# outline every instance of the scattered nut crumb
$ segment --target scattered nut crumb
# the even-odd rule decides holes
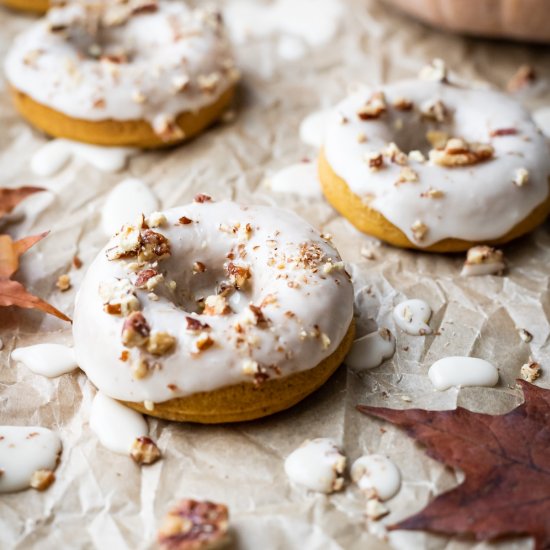
[[[526,185],[528,183],[529,179],[529,173],[527,169],[523,168],[520,168],[516,170],[513,182],[517,187],[522,187]]]
[[[71,287],[71,283],[70,276],[67,274],[59,275],[56,285],[59,290],[63,292],[68,291]]]
[[[529,362],[525,364],[521,367],[520,372],[522,378],[530,383],[532,383],[536,380],[541,376],[541,367],[539,363],[534,361],[530,358]]]
[[[367,501],[366,506],[366,514],[369,519],[376,521],[380,519],[389,513],[389,509],[382,503],[376,498],[372,498]]]
[[[39,491],[43,491],[49,488],[51,484],[55,481],[55,475],[53,471],[48,469],[40,469],[33,472],[30,481],[30,486],[35,489]]]
[[[520,337],[523,342],[528,343],[532,341],[533,337],[533,336],[530,332],[523,328],[519,328],[518,331]]]
[[[161,458],[161,453],[155,442],[147,436],[143,436],[135,439],[131,446],[130,455],[135,462],[140,465],[149,465],[154,463]]]

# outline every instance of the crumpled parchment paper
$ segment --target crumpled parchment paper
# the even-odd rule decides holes
[[[324,44],[302,42],[303,57],[290,61],[281,58],[276,46],[282,32],[242,39],[236,50],[244,74],[235,121],[215,128],[185,146],[168,151],[143,153],[131,160],[126,172],[106,175],[77,160],[52,178],[36,178],[29,170],[30,157],[46,140],[20,119],[11,106],[4,79],[0,83],[0,186],[41,185],[50,191],[30,198],[0,228],[16,237],[51,229],[51,235],[25,255],[18,276],[31,290],[71,315],[74,295],[86,268],[105,241],[99,222],[103,202],[112,186],[128,176],[140,177],[159,197],[164,208],[188,202],[199,190],[220,198],[281,205],[295,210],[319,228],[330,233],[354,276],[359,335],[374,329],[377,323],[391,329],[397,336],[397,354],[382,366],[361,376],[342,368],[320,391],[290,410],[263,420],[232,426],[199,426],[150,420],[151,431],[165,457],[152,467],[139,468],[128,457],[116,455],[101,447],[88,426],[89,407],[95,391],[81,371],[52,380],[37,376],[9,359],[13,347],[46,341],[72,344],[69,326],[33,311],[0,309],[0,335],[5,345],[0,354],[0,424],[41,425],[59,431],[65,445],[55,484],[43,494],[30,490],[0,497],[0,547],[20,549],[98,548],[141,549],[153,547],[157,526],[169,507],[182,497],[207,498],[230,505],[235,546],[244,549],[448,549],[485,548],[489,545],[405,531],[384,535],[381,525],[395,522],[421,509],[433,496],[459,483],[460,476],[431,459],[399,430],[358,414],[356,403],[402,408],[448,409],[460,405],[477,411],[504,413],[522,401],[513,383],[530,354],[544,366],[540,385],[550,386],[550,238],[547,226],[505,248],[510,270],[504,277],[460,278],[463,255],[443,256],[391,249],[357,232],[321,199],[272,194],[262,183],[267,175],[303,158],[314,159],[315,151],[300,142],[297,128],[304,115],[337,102],[354,82],[379,83],[412,76],[436,55],[463,76],[503,86],[520,64],[530,63],[538,70],[539,82],[520,96],[533,108],[549,102],[550,52],[547,48],[470,39],[439,33],[412,21],[371,0],[343,0],[337,34]],[[404,481],[400,493],[387,504],[392,512],[377,525],[367,526],[363,516],[365,501],[354,486],[329,497],[290,486],[283,472],[283,458],[306,438],[335,437],[351,461],[367,451],[386,454],[400,467]],[[474,355],[492,361],[501,371],[498,387],[434,392],[426,373],[432,361],[448,355]],[[391,317],[392,305],[407,297],[425,299],[434,310],[431,325],[438,334],[418,338],[396,331]],[[14,35],[33,19],[1,10],[0,57],[4,55]],[[62,294],[54,287],[58,276],[69,271],[74,288]],[[531,547],[527,538],[495,544],[506,549]],[[525,328],[535,336],[532,342],[525,344],[516,329]],[[359,253],[365,245],[374,249],[375,260],[367,260]],[[75,253],[84,261],[80,271],[70,267]],[[310,25],[317,24],[312,0]]]

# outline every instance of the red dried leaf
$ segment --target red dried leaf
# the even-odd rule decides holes
[[[10,212],[22,201],[28,196],[38,192],[44,191],[45,189],[39,187],[26,186],[14,189],[0,188],[0,217]]]
[[[11,280],[11,276],[16,272],[19,266],[19,257],[37,242],[44,238],[48,233],[48,231],[39,235],[28,237],[14,242],[9,235],[0,235],[0,307],[14,306],[25,308],[37,309],[55,316],[63,320],[71,322],[70,318],[46,302],[28,292],[22,284],[16,281]]]
[[[550,391],[519,380],[526,402],[504,415],[492,415],[476,413],[461,408],[451,411],[399,410],[364,406],[357,407],[360,412],[386,420],[405,429],[406,433],[426,446],[428,455],[448,465],[462,470],[467,478],[460,486],[437,497],[419,513],[391,527],[395,529],[425,530],[437,533],[474,536],[478,540],[489,540],[508,535],[530,535],[534,537],[537,549],[550,548]]]

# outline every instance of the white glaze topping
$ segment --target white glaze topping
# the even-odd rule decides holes
[[[382,96],[376,96],[372,90],[363,89],[349,96],[336,107],[329,119],[325,136],[325,155],[333,170],[346,181],[352,191],[406,234],[411,241],[420,246],[428,246],[446,238],[458,238],[475,241],[500,237],[529,215],[548,196],[548,178],[550,174],[550,158],[546,141],[530,118],[528,112],[514,99],[502,93],[487,89],[470,89],[445,82],[411,80],[381,87]],[[404,159],[392,155],[389,143],[395,143],[402,152],[419,151],[427,158],[431,147],[426,137],[430,130],[432,138],[460,138],[470,144],[483,143],[482,151],[459,158],[433,150],[430,160],[425,160],[416,152]],[[474,159],[486,158],[467,165],[449,167],[441,164],[466,160],[467,156]],[[524,185],[513,184],[520,170],[528,172],[528,182]],[[493,157],[487,159],[491,147],[494,152]],[[446,136],[436,135],[433,131],[444,132]],[[363,120],[357,115],[362,110]]]
[[[550,107],[544,107],[537,110],[533,112],[533,118],[535,122],[548,139],[550,136]]]
[[[58,172],[73,158],[77,158],[90,164],[94,167],[104,172],[116,172],[122,170],[127,164],[129,158],[138,153],[140,149],[124,147],[104,147],[81,143],[65,139],[54,139],[49,141],[35,152],[31,159],[31,169],[37,176],[51,176]]]
[[[351,368],[358,371],[372,369],[381,365],[383,361],[392,357],[395,352],[395,339],[391,332],[385,328],[381,328],[354,341],[353,345],[345,360],[345,364]]]
[[[92,430],[96,435],[102,445],[113,452],[127,455],[130,451],[135,440],[142,436],[147,436],[149,432],[147,422],[141,414],[108,397],[99,391],[95,396],[92,403],[89,422]]]
[[[191,10],[184,3],[159,0],[157,10],[139,10],[120,24],[100,24],[96,34],[86,29],[85,21],[91,17],[83,8],[86,2],[70,3],[65,7],[51,9],[47,17],[33,24],[17,38],[6,58],[5,69],[10,84],[38,102],[74,118],[90,120],[149,120],[161,134],[161,122],[180,113],[199,109],[214,102],[239,77],[233,66],[232,54],[218,14],[206,9]],[[50,32],[50,26],[68,26],[64,31]]]
[[[289,166],[277,172],[268,178],[267,183],[271,191],[278,193],[291,193],[297,195],[308,197],[321,197],[322,195],[316,163],[308,162],[301,162]]]
[[[399,328],[411,335],[422,335],[431,334],[432,330],[427,323],[429,322],[432,312],[430,307],[425,301],[417,299],[411,299],[400,303],[394,307],[393,314],[394,319]]]
[[[471,357],[446,357],[435,362],[430,368],[428,374],[430,380],[436,389],[442,391],[454,386],[456,387],[471,386],[494,386],[498,383],[499,377],[498,371],[495,366],[485,360]]]
[[[75,358],[74,350],[72,348],[58,344],[44,343],[14,349],[11,354],[11,358],[16,361],[23,363],[28,369],[37,374],[52,378],[71,372],[78,367]]]
[[[291,481],[313,491],[328,493],[339,490],[343,487],[343,473],[345,469],[346,459],[332,440],[327,438],[319,438],[306,441],[286,458],[284,465],[285,472]]]
[[[115,186],[110,192],[102,209],[101,222],[104,233],[108,236],[110,236],[117,232],[127,221],[136,219],[142,213],[146,215],[158,210],[160,203],[157,197],[141,180],[133,178],[128,178]]]
[[[0,485],[0,493],[19,491],[30,487],[33,474],[39,470],[55,470],[62,446],[58,435],[49,429],[38,427],[6,426],[0,426]]]
[[[319,233],[292,212],[264,206],[241,206],[231,202],[213,202],[206,200],[154,215],[157,226],[150,230],[129,225],[101,252],[88,270],[77,297],[73,328],[76,354],[80,366],[99,389],[111,397],[131,401],[161,402],[176,397],[247,381],[260,383],[267,378],[283,376],[313,368],[337,349],[351,322],[353,311],[352,285],[337,252]],[[152,239],[157,241],[156,254],[143,243]],[[131,257],[115,259],[126,254]]]
[[[306,144],[319,149],[323,145],[326,126],[331,111],[325,110],[320,110],[312,113],[303,119],[300,125],[299,131],[300,139]]]
[[[382,501],[390,499],[399,491],[401,484],[401,475],[399,470],[395,463],[385,456],[376,454],[371,454],[362,456],[355,461],[351,468],[351,477],[361,490],[366,492],[371,497],[375,497]]]

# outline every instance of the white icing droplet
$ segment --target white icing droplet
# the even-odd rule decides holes
[[[102,211],[102,229],[106,235],[111,236],[117,232],[125,223],[134,222],[140,214],[146,215],[159,209],[160,204],[158,198],[153,193],[141,180],[130,178],[121,182],[112,189],[107,198]]]
[[[317,164],[314,162],[302,162],[290,166],[281,170],[269,178],[268,185],[273,192],[280,193],[290,193],[307,197],[319,197],[322,195],[317,171]]]
[[[57,377],[70,372],[76,369],[77,365],[73,349],[64,345],[45,343],[14,349],[11,354],[12,359],[22,363],[30,370],[36,374],[42,375],[50,378]]]
[[[29,487],[32,474],[36,471],[42,469],[52,470],[56,468],[57,460],[62,448],[59,436],[51,430],[40,427],[0,426],[0,468],[3,472],[0,476],[0,493],[19,491]]]
[[[446,357],[435,362],[430,368],[428,374],[430,380],[436,389],[441,391],[446,390],[452,387],[475,386],[486,386],[491,387],[496,385],[499,379],[499,375],[496,367],[487,361],[482,359],[470,357],[462,357]]]
[[[74,157],[84,160],[99,170],[106,172],[116,172],[122,170],[127,164],[129,158],[138,153],[139,149],[123,147],[104,147],[82,143],[65,139],[54,139],[47,143],[35,152],[31,160],[31,170],[38,176],[50,176],[55,174],[59,171]]]
[[[355,370],[364,370],[376,368],[381,365],[383,361],[392,357],[395,351],[395,339],[389,330],[383,328],[366,335],[356,340],[353,345],[345,360],[346,365]]]
[[[362,456],[355,461],[351,468],[351,478],[358,485],[360,489],[369,493],[374,492],[372,496],[384,501],[390,499],[399,491],[401,484],[401,475],[397,466],[388,458],[382,455],[374,454]]]
[[[332,440],[327,438],[318,438],[306,441],[286,458],[284,466],[286,474],[291,481],[314,491],[329,493],[341,489],[343,485],[343,479],[342,474],[345,468],[346,459]]]
[[[550,139],[550,107],[545,107],[536,110],[532,114],[533,119],[541,131]]]
[[[320,110],[312,113],[301,121],[299,132],[301,140],[306,144],[319,149],[323,144],[326,125],[331,112],[330,110]]]
[[[98,392],[94,398],[91,409],[89,423],[92,430],[97,436],[101,444],[108,449],[116,453],[123,454],[128,454],[135,439],[142,436],[147,436],[149,432],[147,423],[141,414],[110,398],[101,392]]]
[[[422,335],[431,334],[432,330],[427,323],[430,319],[432,312],[430,306],[422,300],[416,299],[411,299],[403,302],[395,306],[393,313],[394,319],[399,328],[411,335]]]

